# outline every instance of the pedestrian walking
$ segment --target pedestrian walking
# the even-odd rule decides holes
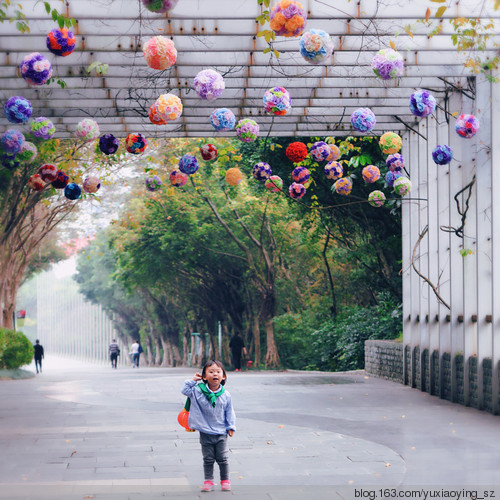
[[[120,356],[120,351],[118,343],[117,344],[116,339],[112,339],[112,341],[109,345],[108,351],[109,353],[112,368],[117,369],[117,361],[119,354]]]
[[[241,357],[243,353],[246,357],[247,351],[243,340],[238,332],[236,332],[230,341],[229,345],[231,352],[232,361],[235,371],[241,371]]]
[[[140,344],[140,340],[138,339],[131,347],[132,361],[132,365],[134,368],[138,368],[139,366],[140,355],[143,351],[142,347]]]
[[[202,491],[206,492],[214,490],[214,463],[217,462],[220,472],[221,491],[231,491],[231,484],[229,478],[228,448],[227,437],[232,437],[236,429],[236,420],[233,408],[231,394],[223,388],[227,379],[225,369],[220,361],[209,360],[204,366],[201,373],[196,373],[191,380],[186,380],[181,392],[191,400],[188,423],[190,428],[199,431],[203,459],[204,479]]]
[[[34,347],[34,356],[36,371],[36,373],[42,372],[42,360],[44,357],[44,350],[38,339],[36,339]]]

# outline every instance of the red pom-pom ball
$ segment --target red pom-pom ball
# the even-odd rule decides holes
[[[298,163],[302,161],[307,157],[308,153],[307,147],[304,143],[300,142],[293,142],[287,147],[286,152],[286,156],[294,163]]]
[[[218,150],[217,149],[213,144],[209,143],[205,144],[204,144],[200,147],[200,151],[202,158],[206,161],[211,161],[216,159],[218,154]]]

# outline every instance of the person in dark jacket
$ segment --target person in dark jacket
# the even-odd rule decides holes
[[[229,346],[231,350],[232,360],[235,371],[241,371],[241,358],[242,352],[245,356],[247,353],[243,340],[237,331],[230,341]]]
[[[112,368],[116,369],[117,367],[117,359],[120,353],[120,350],[118,344],[114,338],[111,343],[109,345],[109,354]]]
[[[44,350],[42,345],[40,344],[38,339],[37,339],[34,346],[34,357],[36,369],[36,373],[42,372],[42,360],[44,357]]]

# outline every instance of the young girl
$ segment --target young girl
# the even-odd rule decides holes
[[[227,377],[223,365],[218,361],[210,360],[204,366],[201,373],[196,373],[192,380],[186,380],[181,392],[191,400],[189,415],[189,428],[199,431],[204,465],[204,475],[205,479],[202,491],[214,491],[214,461],[218,463],[220,469],[221,487],[222,491],[230,491],[227,436],[232,437],[236,429],[235,424],[235,414],[233,409],[231,395],[223,388]]]

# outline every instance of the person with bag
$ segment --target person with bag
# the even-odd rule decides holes
[[[135,368],[139,368],[139,366],[140,354],[144,352],[141,345],[140,346],[140,341],[139,339],[131,346],[132,362],[132,366]]]
[[[112,341],[109,345],[108,351],[109,353],[112,368],[116,369],[117,367],[117,359],[120,354],[120,350],[117,341],[116,343],[116,339],[112,339]]]
[[[221,491],[231,491],[231,484],[229,478],[229,456],[227,438],[232,437],[236,429],[236,419],[231,396],[224,388],[227,377],[223,366],[220,361],[209,360],[204,366],[201,373],[196,373],[191,380],[186,380],[181,392],[190,399],[188,428],[199,431],[202,451],[205,478],[202,491],[207,492],[214,490],[214,463],[219,464]]]

